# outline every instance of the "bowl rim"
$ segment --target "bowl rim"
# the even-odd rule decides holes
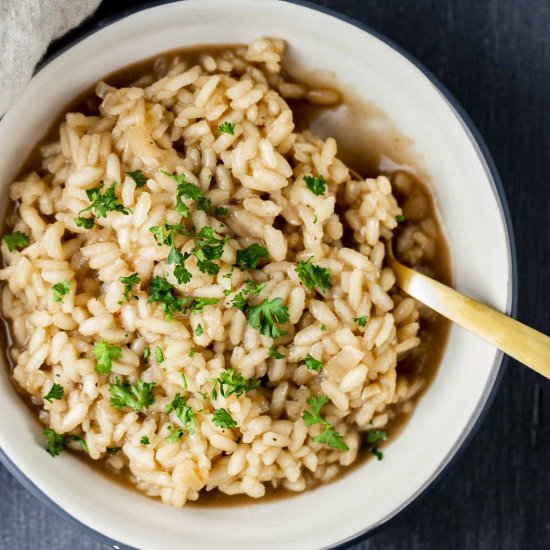
[[[440,80],[419,60],[387,36],[364,23],[328,7],[316,4],[308,0],[274,0],[301,6],[334,17],[357,28],[379,40],[418,69],[442,96],[468,135],[493,191],[507,238],[510,278],[508,288],[507,313],[515,319],[517,312],[519,288],[518,283],[517,256],[513,224],[503,184],[488,147],[473,121],[458,101]],[[424,485],[376,524],[353,535],[346,540],[337,542],[326,548],[341,550],[366,540],[426,497],[444,478],[462,455],[479,429],[492,405],[509,363],[509,358],[501,352],[497,352],[481,398],[471,415],[470,420],[447,455]],[[89,536],[115,549],[138,550],[113,539],[83,523],[54,501],[40,489],[15,464],[0,447],[0,461],[19,483],[36,498],[68,523]],[[54,53],[43,57],[36,66],[33,77],[54,60],[79,43],[102,29],[141,11],[186,0],[152,0],[91,23],[86,21],[71,31],[72,36],[69,42]]]

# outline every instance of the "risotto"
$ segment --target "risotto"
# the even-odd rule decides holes
[[[386,176],[363,179],[338,159],[336,141],[296,131],[291,99],[333,105],[338,94],[285,80],[280,70],[284,47],[281,40],[261,39],[249,45],[198,56],[196,64],[180,57],[161,59],[129,86],[115,87],[100,81],[94,90],[100,102],[97,113],[67,112],[53,139],[40,148],[40,168],[11,184],[10,196],[15,205],[2,244],[2,312],[9,324],[9,352],[15,384],[29,398],[44,426],[44,445],[52,457],[70,448],[128,478],[140,491],[178,507],[212,490],[258,498],[275,487],[299,492],[334,477],[355,462],[364,450],[382,458],[380,447],[397,415],[411,410],[416,395],[426,383],[426,373],[400,370],[400,362],[421,344],[419,304],[396,289],[394,273],[384,265],[385,243],[402,223],[395,247],[411,266],[434,255],[434,220],[407,220]]]

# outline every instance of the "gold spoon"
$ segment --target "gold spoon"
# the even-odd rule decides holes
[[[391,241],[387,241],[387,264],[395,273],[397,285],[409,295],[461,326],[542,375],[550,379],[550,337],[543,334],[505,315],[458,292],[449,287],[402,264],[394,256]]]

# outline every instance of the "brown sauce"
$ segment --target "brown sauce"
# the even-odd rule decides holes
[[[386,175],[392,179],[400,174],[408,179],[407,193],[393,191],[401,205],[412,197],[420,197],[424,206],[424,217],[433,221],[436,229],[435,252],[430,259],[421,263],[420,268],[428,272],[436,279],[448,285],[452,285],[452,270],[450,254],[441,223],[438,216],[435,201],[428,184],[429,179],[412,141],[401,133],[389,116],[375,106],[367,103],[356,93],[338,88],[335,78],[327,74],[309,73],[285,61],[285,80],[305,83],[312,87],[337,90],[343,100],[337,105],[329,107],[312,104],[303,100],[288,101],[293,111],[297,131],[308,130],[323,138],[334,137],[338,145],[338,157],[348,166],[363,176]],[[444,352],[451,323],[432,311],[421,318],[420,338],[422,343],[398,363],[399,375],[421,374],[426,383],[423,388],[413,399],[413,403],[420,399],[434,377]],[[66,113],[76,111],[91,115],[98,113],[99,100],[94,94],[95,82],[66,106],[53,120],[52,124],[19,168],[18,177],[42,169],[40,149],[45,144],[57,140],[58,128]],[[156,60],[161,57],[169,60],[177,55],[191,63],[198,62],[200,55],[207,53],[216,54],[233,46],[224,45],[176,50],[133,64],[102,79],[109,84],[118,87],[130,85],[150,72]],[[266,502],[274,498],[290,497],[299,494],[266,484],[266,495],[259,500],[243,495],[228,496],[217,490],[202,493],[198,501],[187,503],[195,507],[245,505]],[[116,474],[102,462],[89,460],[80,451],[76,453],[88,467],[99,468],[114,481],[133,487],[129,473]],[[385,430],[390,442],[404,428],[411,412],[401,410]],[[354,464],[343,469],[333,480],[340,478],[373,456],[366,450],[360,453]],[[1,330],[1,344],[6,356],[11,342],[5,321],[5,330]],[[34,408],[27,395],[25,402]]]

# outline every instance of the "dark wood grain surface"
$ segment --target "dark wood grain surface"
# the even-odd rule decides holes
[[[550,334],[550,0],[318,0],[321,4],[364,22],[388,36],[424,63],[448,88],[468,112],[488,144],[501,175],[512,214],[516,236],[520,287],[518,320]],[[550,384],[511,360],[497,396],[479,432],[461,457],[432,492],[367,541],[354,548],[366,550],[499,549],[506,550],[550,548]],[[22,488],[4,468],[0,467],[0,549],[87,550],[106,548],[63,521]],[[141,2],[105,0],[92,22],[96,22]],[[52,52],[70,40],[71,36],[52,46]]]

